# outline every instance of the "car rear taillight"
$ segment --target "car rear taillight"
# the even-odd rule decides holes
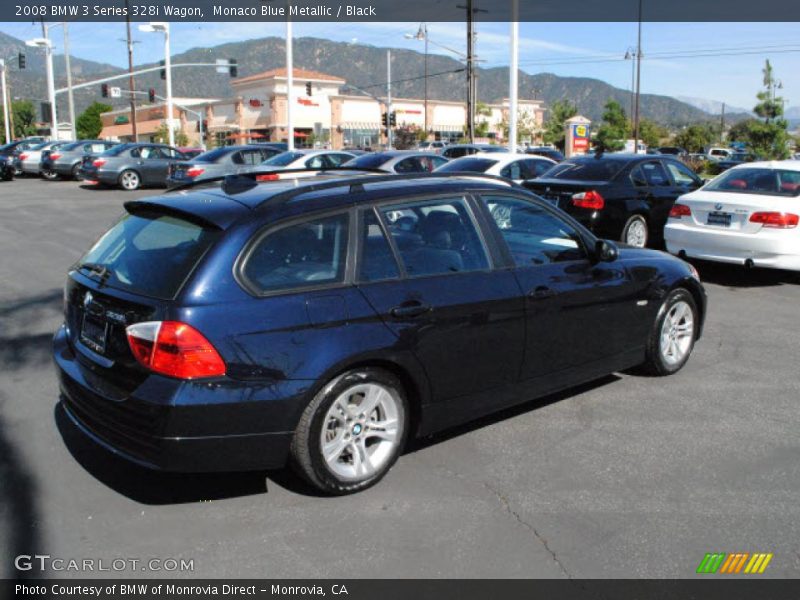
[[[685,216],[691,216],[691,210],[689,206],[683,204],[675,203],[671,209],[669,214],[669,218],[681,218]]]
[[[796,228],[800,219],[797,214],[776,212],[757,212],[750,215],[749,222],[762,224],[763,227],[782,228]]]
[[[131,325],[126,328],[127,339],[133,355],[140,364],[153,372],[181,379],[192,379],[222,376],[226,371],[225,363],[211,343],[199,332],[188,324],[174,321],[150,321]]]
[[[200,167],[192,167],[186,170],[186,176],[193,178],[202,175],[205,171],[205,169]]]
[[[51,153],[50,155],[50,159],[55,160],[61,158],[62,154],[58,153]]]
[[[268,174],[261,174],[256,176],[255,179],[257,182],[272,181],[279,180],[279,175],[274,173]]]
[[[22,153],[19,155],[19,159],[22,161],[26,160],[28,158],[28,154],[24,153]]]
[[[600,193],[594,190],[589,190],[591,191],[582,192],[572,195],[572,201],[573,205],[582,208],[596,210],[600,210],[604,208],[604,199]]]
[[[96,159],[98,160],[94,160],[92,164],[96,167],[101,167],[105,165],[107,161],[104,159]]]

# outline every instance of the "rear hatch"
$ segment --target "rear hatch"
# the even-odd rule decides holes
[[[587,181],[556,179],[535,179],[533,180],[527,180],[522,184],[529,190],[556,206],[564,210],[569,209],[572,205],[571,199],[573,195],[580,192],[595,190],[603,194],[603,189],[609,185],[608,182],[598,181]]]
[[[691,222],[692,226],[703,229],[731,231],[745,233],[756,233],[762,229],[762,223],[749,221],[753,213],[775,212],[779,213],[792,212],[796,214],[798,210],[790,210],[794,198],[787,198],[757,194],[717,192],[700,190],[677,199],[677,203],[689,206],[691,213]]]

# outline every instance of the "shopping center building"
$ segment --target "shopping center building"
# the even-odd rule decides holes
[[[287,80],[285,68],[273,70],[233,80],[234,97],[221,99],[178,98],[174,100],[173,124],[187,134],[191,146],[200,145],[200,115],[204,116],[202,125],[206,146],[216,146],[237,143],[272,141],[287,141]],[[386,110],[385,102],[365,96],[347,93],[347,83],[344,79],[320,72],[295,69],[293,87],[294,104],[292,114],[296,144],[300,146],[322,143],[334,148],[351,147],[379,147],[387,142],[382,124],[382,115]],[[454,141],[463,137],[467,121],[466,103],[449,101],[397,98],[392,100],[392,109],[396,117],[396,127],[408,127],[428,131],[428,139]],[[504,141],[504,126],[508,119],[508,101],[481,106],[475,123],[486,122],[481,128],[487,140]],[[162,103],[136,109],[138,141],[155,141],[166,117],[166,108]],[[101,137],[125,141],[133,140],[129,109],[102,114],[103,127]],[[544,116],[544,102],[534,99],[519,99],[519,120],[528,124],[532,133],[530,141],[538,143]]]

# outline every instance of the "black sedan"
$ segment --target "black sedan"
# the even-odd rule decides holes
[[[655,246],[663,242],[663,230],[673,204],[678,197],[702,186],[703,182],[693,171],[676,159],[666,155],[600,154],[569,159],[557,165],[537,179],[526,181],[524,186],[570,214],[600,237],[620,240],[634,247],[646,247],[651,240]]]
[[[452,145],[448,145],[445,149],[441,151],[441,155],[449,160],[478,153],[499,152],[508,152],[508,148],[503,146],[488,144],[456,144]]]
[[[721,172],[725,171],[735,166],[750,162],[756,161],[757,157],[752,154],[744,152],[737,152],[732,154],[728,158],[718,161],[716,164],[717,169]]]
[[[139,143],[129,143],[116,146],[97,156],[87,156],[81,165],[80,174],[89,183],[120,187],[126,191],[136,190],[143,186],[165,186],[169,167],[174,161],[185,161],[186,157],[177,149],[161,144]]]

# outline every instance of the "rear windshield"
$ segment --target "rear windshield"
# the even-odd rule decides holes
[[[491,167],[497,163],[496,160],[484,158],[463,157],[447,163],[437,169],[438,172],[468,172],[485,173]]]
[[[233,151],[228,148],[218,148],[195,156],[193,160],[194,162],[213,163]]]
[[[82,147],[85,142],[73,142],[61,147],[61,150],[66,151],[70,151],[77,148]]]
[[[219,232],[173,216],[158,214],[126,215],[110,229],[80,261],[77,268],[86,274],[92,271],[105,275],[104,283],[110,287],[157,298],[170,299],[174,297],[206,251],[218,236]]]
[[[563,162],[555,166],[547,172],[547,178],[554,179],[574,180],[581,181],[610,181],[620,172],[625,165],[625,161],[590,158],[585,159]]]
[[[302,157],[303,153],[293,152],[289,152],[287,151],[270,158],[261,163],[262,165],[271,166],[287,166],[292,162]]]
[[[375,168],[379,167],[392,157],[389,155],[377,153],[372,154],[366,154],[350,160],[343,164],[342,166],[364,168]]]
[[[112,147],[104,151],[101,155],[108,156],[118,156],[123,152],[130,149],[135,146],[128,144],[121,144]]]
[[[760,168],[737,168],[724,173],[704,187],[705,191],[720,191],[794,197],[800,195],[800,171]]]

